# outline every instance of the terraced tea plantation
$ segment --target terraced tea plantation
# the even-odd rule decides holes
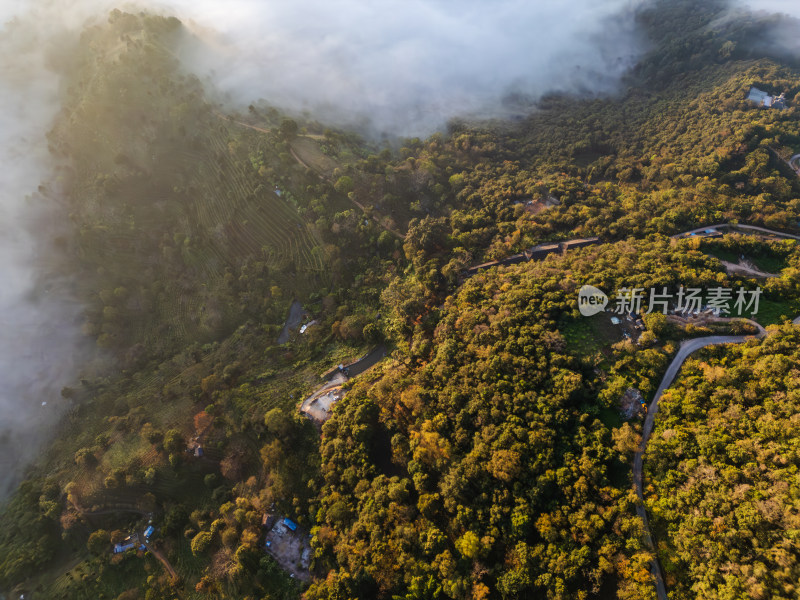
[[[107,348],[130,351],[130,338],[163,356],[191,341],[209,342],[230,333],[248,317],[270,315],[269,321],[277,322],[287,300],[294,296],[304,297],[328,285],[328,257],[314,225],[303,216],[296,197],[320,180],[291,156],[291,147],[278,129],[255,132],[225,120],[204,98],[202,87],[195,78],[177,74],[164,37],[151,31],[127,39],[128,17],[119,17],[110,28],[95,31],[96,43],[113,49],[87,59],[76,71],[74,90],[50,138],[53,146],[71,157],[69,170],[65,175],[74,219],[82,224],[77,248],[86,277],[81,279],[84,289],[75,290],[79,297],[101,291],[99,301],[87,311],[86,332]]]

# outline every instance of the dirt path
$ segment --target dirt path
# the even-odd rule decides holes
[[[746,265],[732,263],[721,259],[721,262],[728,272],[732,274],[739,274],[748,275],[759,278],[773,278],[780,277],[780,275],[761,271],[756,268],[753,268]]]
[[[133,513],[148,517],[152,514],[137,508],[131,507],[108,508],[92,511],[87,510],[74,503],[72,504],[80,515],[85,516],[98,516],[119,513]],[[163,553],[152,546],[150,542],[146,541],[143,532],[137,532],[138,539],[143,541],[141,543],[160,561],[169,574],[173,581],[177,581],[179,576],[166,557]]]
[[[233,118],[218,112],[213,112],[217,117],[230,122],[264,133],[271,133],[271,130],[257,127],[234,119]]]
[[[145,541],[143,543],[147,549],[155,557],[160,561],[174,582],[180,580],[179,576],[166,557],[162,552],[154,547],[149,543],[150,542]],[[141,535],[140,539],[144,539],[144,535]]]
[[[291,155],[300,165],[313,172],[321,179],[330,183],[330,179],[323,174],[316,170],[310,165],[301,159],[294,149],[290,144],[289,149]]]

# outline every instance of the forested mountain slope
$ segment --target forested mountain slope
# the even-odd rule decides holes
[[[670,593],[678,597],[793,597],[792,463],[797,327],[784,322],[800,313],[800,250],[795,242],[732,234],[719,238],[675,240],[667,236],[706,224],[739,221],[797,233],[800,225],[800,180],[783,159],[800,150],[798,65],[758,53],[752,41],[769,23],[722,18],[724,5],[657,1],[639,16],[652,48],[613,98],[549,97],[528,117],[515,122],[456,122],[429,138],[373,142],[255,101],[242,112],[215,104],[173,51],[187,31],[178,20],[116,11],[82,36],[68,70],[62,111],[50,135],[52,151],[61,161],[74,236],[60,242],[71,264],[76,294],[85,305],[85,331],[111,366],[102,377],[81,377],[63,392],[64,424],[3,510],[0,532],[0,591],[28,591],[46,598],[387,598],[656,598],[630,474],[642,421],[621,417],[618,402],[631,387],[650,399],[681,340],[715,332],[753,332],[740,322],[687,323],[642,314],[647,331],[633,341],[603,313],[587,319],[577,312],[577,290],[588,283],[612,295],[621,287],[762,289],[759,323],[777,325],[764,340],[705,352],[666,397],[646,459],[647,503]],[[374,369],[343,384],[345,394],[320,430],[297,412],[298,402],[320,385],[320,375],[379,344],[387,345],[390,355]],[[307,582],[289,576],[266,550],[262,521],[265,514],[291,516],[309,545]],[[596,245],[465,277],[464,268],[539,244],[591,235],[601,238]],[[160,532],[152,550],[111,555],[110,549],[151,515]],[[743,100],[751,84],[787,95],[788,110],[763,110]],[[305,333],[290,329],[287,344],[277,339],[294,299],[303,305]],[[732,272],[724,265],[743,259],[773,276],[758,280]]]
[[[723,351],[711,350],[687,363],[680,381],[663,400],[647,463],[649,487],[648,503],[657,537],[663,541],[658,548],[674,598],[725,598],[735,596],[755,598],[792,598],[797,593],[798,567],[795,546],[798,529],[797,488],[797,434],[800,367],[800,328],[787,326],[774,332],[761,343],[752,343]]]

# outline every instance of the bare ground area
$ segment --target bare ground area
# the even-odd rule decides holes
[[[327,386],[317,391],[304,401],[301,407],[301,412],[305,414],[315,421],[320,422],[326,421],[329,417],[333,404],[343,398],[345,394],[340,385]]]
[[[288,342],[291,332],[299,326],[306,313],[299,301],[294,300],[290,307],[288,315],[278,339],[278,344],[283,344]]]
[[[345,392],[342,388],[342,384],[354,377],[372,368],[386,356],[387,350],[385,346],[380,345],[359,359],[345,366],[333,373],[329,380],[302,402],[300,412],[319,424],[324,423],[330,416],[333,405],[345,396]]]
[[[723,260],[720,261],[726,269],[727,272],[731,274],[737,274],[759,278],[773,278],[781,276],[773,273],[768,273],[760,270],[753,264],[746,260],[740,260],[738,264],[736,264]]]
[[[305,581],[310,580],[309,566],[311,549],[310,544],[310,535],[299,527],[293,532],[280,521],[267,533],[264,547],[267,553],[271,555],[282,568],[298,579]]]

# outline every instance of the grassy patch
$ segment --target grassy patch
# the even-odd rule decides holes
[[[615,408],[607,407],[600,410],[598,417],[605,426],[609,428],[616,428],[621,426],[624,422],[619,410]]]
[[[783,323],[783,317],[792,319],[797,315],[800,310],[797,306],[787,301],[778,301],[762,298],[760,298],[758,313],[752,318],[764,326]]]
[[[612,324],[610,320],[610,315],[603,313],[589,317],[584,317],[565,323],[559,328],[567,343],[567,348],[570,352],[579,356],[590,356],[599,352],[605,347],[622,340],[622,332],[620,328]]]
[[[708,254],[721,260],[737,264],[739,261],[739,255],[731,250],[727,249],[720,245],[708,243],[703,245],[702,250]]]
[[[110,556],[85,560],[48,582],[42,582],[39,596],[43,598],[58,598],[62,600],[94,600],[100,598],[113,599],[126,590],[134,588],[139,589],[147,578],[149,566],[146,559],[132,552],[116,558],[117,564],[113,564]]]
[[[748,240],[750,244],[747,249],[738,250],[732,247],[725,247],[726,241],[708,240],[703,240],[701,247],[702,251],[721,260],[735,264],[739,264],[741,257],[750,262],[758,269],[765,272],[778,274],[788,266],[785,256],[780,255],[786,251],[767,243]]]
[[[292,140],[291,145],[292,149],[300,160],[314,171],[324,177],[331,177],[334,171],[339,165],[337,162],[325,154],[320,148],[316,141],[300,136]]]
[[[769,255],[762,256],[751,257],[752,262],[760,269],[766,272],[778,274],[785,268],[788,266],[786,261],[780,257]]]

